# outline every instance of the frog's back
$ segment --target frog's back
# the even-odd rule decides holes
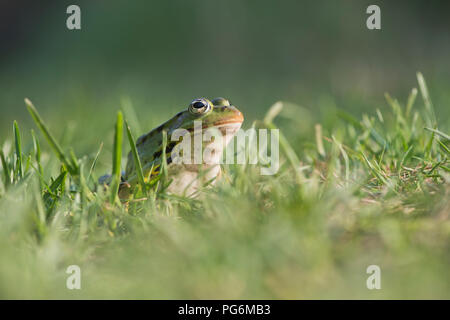
[[[173,129],[180,127],[180,124],[184,117],[184,112],[180,112],[171,119],[138,138],[135,145],[143,167],[144,175],[148,175],[150,168],[159,164],[161,160],[162,151],[163,129],[167,132],[169,138]],[[127,164],[124,179],[127,180],[135,173],[134,161],[131,152],[128,155]],[[171,145],[170,144],[166,147],[170,149]],[[171,151],[166,149],[166,152]],[[168,143],[170,140],[168,137]]]
[[[141,136],[137,139],[136,144],[137,151],[142,165],[148,166],[149,165],[151,166],[158,158],[158,152],[161,148],[162,142],[162,135],[163,125],[160,126]],[[131,150],[128,155],[126,168],[124,178],[127,181],[135,171],[135,167],[133,158]],[[145,174],[145,169],[147,168],[143,168]]]

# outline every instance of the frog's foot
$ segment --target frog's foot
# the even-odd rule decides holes
[[[119,188],[118,195],[121,200],[127,200],[130,198],[131,192],[131,185],[126,181],[124,181],[120,183]]]
[[[121,175],[121,181],[119,185],[119,190],[118,192],[119,198],[125,200],[129,198],[131,193],[131,186],[128,182],[123,180],[125,179]],[[105,189],[110,186],[110,185],[112,181],[112,175],[110,174],[106,174],[102,176],[98,179],[98,181],[99,185],[104,187],[104,189]]]

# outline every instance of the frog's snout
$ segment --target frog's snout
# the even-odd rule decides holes
[[[231,106],[224,106],[220,108],[222,108],[224,112],[228,113],[230,115],[229,118],[234,122],[238,122],[242,123],[244,121],[244,117],[242,113],[238,108],[233,105],[229,105]]]
[[[242,123],[244,120],[244,114],[243,116],[242,112],[239,111],[239,109],[233,106],[235,114],[236,114],[236,118],[240,120]]]
[[[235,107],[233,106],[228,107],[231,108],[232,108],[236,118],[238,120],[241,122],[245,121],[244,120],[244,117],[241,111]]]

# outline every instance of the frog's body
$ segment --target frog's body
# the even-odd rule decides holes
[[[168,176],[172,181],[167,190],[171,193],[190,196],[204,183],[213,181],[220,175],[221,171],[219,160],[227,144],[240,128],[243,121],[243,114],[235,107],[230,105],[229,101],[223,98],[217,98],[211,101],[203,98],[194,100],[186,110],[180,112],[163,124],[138,138],[136,145],[145,178],[150,178],[158,173],[161,165],[163,152],[163,130],[167,133],[166,153]],[[203,158],[201,164],[197,164],[187,161],[176,161],[180,159],[173,159],[176,155],[172,156],[172,151],[183,139],[172,139],[172,134],[178,129],[185,129],[190,135],[192,144],[195,138],[194,133],[198,135],[199,123],[203,133],[209,129],[217,129],[223,137],[222,143],[215,143],[214,139],[202,139],[202,148],[207,147],[211,149],[209,159]],[[122,178],[123,182],[120,187],[119,194],[121,198],[129,197],[130,192],[137,183],[137,176],[133,157],[130,151],[127,162],[126,170]]]

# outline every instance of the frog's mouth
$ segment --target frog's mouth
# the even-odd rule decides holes
[[[226,146],[238,131],[239,131],[244,120],[243,114],[235,107],[225,107],[226,110],[232,110],[232,114],[225,118],[214,123],[213,127],[219,130],[223,137],[224,142]]]
[[[217,121],[212,124],[212,127],[219,128],[228,128],[232,129],[237,127],[237,131],[240,127],[244,120],[243,114],[236,108],[232,106],[233,107],[225,107],[221,110],[226,111],[224,110],[231,111],[231,113],[227,117]]]

